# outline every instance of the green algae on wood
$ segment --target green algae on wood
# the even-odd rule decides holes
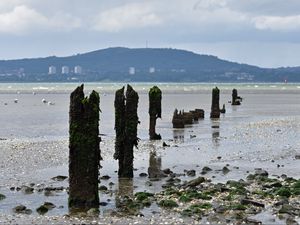
[[[100,98],[98,93],[94,91],[91,93],[89,97],[85,97],[83,90],[84,86],[82,84],[72,92],[70,97],[69,126],[69,208],[90,208],[99,206],[99,198],[98,191],[99,175],[100,161],[101,157],[100,152],[99,123],[99,114],[100,110],[99,106]]]
[[[124,156],[124,148],[125,142],[124,144],[125,138],[125,103],[124,88],[126,87],[122,87],[122,88],[116,91],[115,96],[114,106],[115,108],[115,129],[116,133],[115,146],[115,150],[114,159],[119,160],[119,176],[123,168],[123,164],[124,164],[123,160]]]
[[[150,90],[148,96],[149,94],[149,114],[150,118],[149,125],[149,132],[150,140],[159,140],[161,139],[161,135],[156,133],[155,126],[156,128],[156,120],[159,118],[161,118],[161,107],[162,93],[160,89],[156,86],[153,86]]]
[[[133,150],[134,145],[136,148],[138,143],[137,132],[137,126],[139,122],[137,112],[138,102],[139,98],[137,93],[133,89],[130,85],[127,85],[126,96],[125,98],[124,93],[124,87],[116,91],[115,98],[115,126],[116,134],[115,151],[114,158],[119,160],[119,168],[118,173],[119,177],[124,177],[129,178],[133,177],[133,157],[134,159]]]

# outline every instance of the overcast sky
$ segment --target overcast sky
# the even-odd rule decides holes
[[[268,67],[291,66],[300,65],[300,0],[0,0],[0,59],[6,59],[32,57],[42,57],[51,55],[64,56],[115,46],[136,47],[154,47],[167,47],[185,49],[198,53],[215,55],[222,59]]]

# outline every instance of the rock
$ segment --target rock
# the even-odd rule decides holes
[[[246,205],[250,204],[255,206],[264,208],[266,206],[264,204],[250,199],[244,199],[246,198],[242,199],[241,198],[241,203],[242,205]]]
[[[187,171],[186,172],[187,176],[195,176],[196,175],[196,171],[194,170],[189,170]]]
[[[102,185],[99,187],[100,192],[101,191],[107,191],[108,189],[106,186]]]
[[[225,168],[224,166],[222,170],[223,174],[226,174],[230,172],[230,171],[225,165]]]
[[[204,182],[205,182],[205,178],[203,177],[198,177],[198,178],[191,180],[185,184],[183,185],[186,187],[195,187],[199,185]]]
[[[111,186],[116,185],[112,182],[111,182],[107,185]]]
[[[28,215],[32,213],[32,210],[28,209],[27,208],[27,207],[23,205],[19,205],[15,207],[14,206],[13,211],[14,213],[27,214],[28,214]]]
[[[105,176],[101,176],[100,179],[103,180],[109,180],[111,177],[107,175],[103,175]]]
[[[248,224],[250,224],[259,225],[263,223],[259,220],[258,220],[251,218],[250,219],[249,217],[245,219],[245,222]]]
[[[278,212],[282,214],[287,214],[292,215],[299,216],[300,212],[300,209],[298,209],[294,207],[293,206],[288,204],[284,204],[284,206],[283,204]]]
[[[164,141],[162,145],[164,147],[169,147],[171,146],[165,143]]]
[[[174,173],[168,168],[167,168],[163,170],[163,173],[168,174]]]
[[[91,216],[95,216],[99,215],[99,209],[97,208],[92,208],[87,211],[87,215]]]
[[[297,155],[296,154],[295,159],[299,160],[300,159],[300,155]]]
[[[21,191],[25,194],[32,194],[34,190],[34,188],[27,186],[21,186]]]
[[[0,195],[0,201],[5,199],[7,197],[5,195],[1,194]]]
[[[255,175],[258,176],[268,177],[269,174],[268,173],[266,170],[258,169],[256,170],[255,171]]]
[[[226,207],[222,205],[217,205],[219,206],[214,207],[214,211],[217,213],[221,213],[221,214],[225,212],[226,211]]]
[[[285,204],[288,204],[289,203],[288,199],[283,199],[279,201],[274,204],[275,207],[281,206]]]
[[[148,176],[147,173],[140,173],[139,176],[142,177],[147,177]]]
[[[106,202],[100,202],[99,205],[102,206],[107,206],[109,204]]]
[[[10,191],[15,191],[16,188],[14,187],[10,187]]]
[[[41,206],[36,209],[36,211],[39,213],[37,214],[43,215],[47,213],[49,209],[45,206],[43,205],[41,205]]]
[[[154,185],[151,183],[153,182],[148,181],[147,182],[146,180],[145,185],[149,187]]]
[[[53,180],[56,181],[63,181],[67,179],[68,177],[67,176],[59,175],[55,177],[50,178]]]
[[[218,156],[217,159],[219,160],[223,157],[220,156]]]
[[[53,203],[49,202],[44,202],[43,206],[44,204],[44,208],[45,207],[49,210],[50,210],[56,207]]]

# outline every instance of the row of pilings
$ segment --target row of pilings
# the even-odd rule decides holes
[[[69,125],[69,208],[75,208],[86,209],[99,207],[99,194],[98,190],[100,162],[101,158],[99,130],[100,97],[98,93],[94,91],[87,97],[84,96],[84,85],[81,85],[72,92],[70,98]],[[127,85],[127,90],[123,87],[116,91],[114,104],[115,108],[115,129],[116,133],[114,158],[119,162],[118,176],[121,178],[133,178],[133,161],[134,157],[133,148],[138,146],[137,128],[139,121],[137,112],[139,97],[136,91],[129,85]],[[161,117],[161,108],[162,92],[156,85],[149,90],[149,136],[151,140],[156,140],[161,139],[161,135],[156,133],[156,120]],[[204,110],[200,109],[195,109],[187,113],[175,110],[172,121],[174,127],[174,120],[182,128],[186,124],[199,119],[204,118]],[[217,87],[212,90],[212,95],[211,118],[219,118],[222,109],[219,108],[219,90]],[[239,105],[242,98],[237,95],[235,88],[232,95],[232,105]]]

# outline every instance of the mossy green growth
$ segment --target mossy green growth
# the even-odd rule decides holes
[[[179,201],[181,202],[185,202],[184,203],[192,201],[192,198],[191,198],[186,195],[182,195],[179,197]]]
[[[140,202],[141,202],[148,199],[149,197],[153,197],[154,195],[154,194],[146,192],[138,192],[136,193],[135,194],[136,200]]]
[[[248,208],[246,206],[239,203],[235,203],[237,204],[232,204],[226,207],[228,210],[245,210]]]
[[[175,195],[180,196],[184,193],[179,192],[179,191],[172,188],[167,188],[167,189],[163,191],[164,195],[170,196],[171,195]]]
[[[300,180],[297,181],[291,186],[296,189],[297,188],[299,188],[300,190]]]
[[[209,203],[196,203],[198,204],[194,204],[190,206],[190,209],[198,209],[196,208],[203,209],[211,209],[212,207],[213,206]]]
[[[166,208],[171,208],[178,207],[178,205],[174,200],[166,199],[165,200],[161,200],[158,204],[160,206]]]
[[[291,195],[291,191],[289,187],[282,187],[278,189],[275,193],[275,194],[280,196],[283,197],[290,197]]]
[[[0,195],[0,201],[5,199],[7,197],[5,195],[1,194]]]

